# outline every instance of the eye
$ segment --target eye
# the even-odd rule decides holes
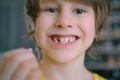
[[[48,8],[44,10],[51,13],[58,13],[58,9],[56,8]]]
[[[82,14],[86,12],[85,10],[81,9],[75,9],[73,12],[76,14]]]

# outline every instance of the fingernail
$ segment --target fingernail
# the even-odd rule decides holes
[[[46,80],[44,76],[43,76],[39,79],[42,80]]]
[[[32,52],[33,52],[33,49],[31,48],[27,49]]]

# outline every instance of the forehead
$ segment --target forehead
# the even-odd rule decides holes
[[[86,2],[95,1],[93,0],[38,0],[41,1],[45,2],[43,1],[47,2],[46,1],[48,2],[55,1],[68,1],[77,2],[75,1],[80,2]]]
[[[54,2],[52,3],[62,1],[67,1],[77,3],[82,3],[88,5],[93,5],[91,4],[95,1],[93,0],[39,0],[41,4],[42,3],[50,3]]]

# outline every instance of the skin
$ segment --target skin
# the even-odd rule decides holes
[[[35,57],[33,52],[27,49],[22,48],[9,51],[5,54],[1,62],[0,63],[0,80],[40,80],[40,76],[41,78],[43,75],[49,80],[93,80],[93,76],[84,66],[84,57],[87,49],[89,48],[93,41],[95,36],[95,15],[93,10],[92,7],[86,5],[81,3],[70,2],[61,0],[53,2],[50,2],[45,4],[45,3],[40,6],[42,10],[39,14],[39,16],[37,17],[35,25],[36,25],[35,32],[34,36],[37,44],[41,49],[41,51],[43,54],[43,59],[42,61],[38,63]],[[71,38],[75,39],[73,42],[65,44],[56,43],[53,39],[53,36],[55,39],[57,35],[57,38]]]
[[[48,79],[53,80],[88,80],[92,79],[90,75],[92,75],[85,69],[84,64],[84,56],[87,49],[89,48],[93,41],[95,36],[95,15],[93,10],[92,7],[85,5],[86,4],[75,3],[64,1],[57,1],[55,2],[49,2],[45,4],[44,3],[40,6],[42,10],[37,19],[36,20],[35,38],[38,45],[41,49],[43,54],[43,58],[44,58],[42,63],[40,63],[41,69],[43,70],[44,74]],[[51,36],[55,36],[53,35],[61,36],[62,38],[73,37],[73,35],[80,37],[72,43],[65,44],[61,44],[57,43],[51,39]],[[88,79],[82,74],[81,73],[81,72],[87,74]],[[74,74],[77,73],[78,73],[78,75]],[[72,78],[70,77],[72,74]],[[89,78],[88,76],[89,74]]]
[[[19,49],[12,50],[7,52],[6,53],[3,57],[3,58],[0,63],[0,80],[35,80],[33,79],[39,80],[41,76],[41,74],[37,60],[34,55],[33,52],[28,49],[23,48],[19,48]]]
[[[95,33],[95,22],[94,13],[93,9],[89,6],[86,6],[82,4],[72,3],[74,4],[64,1],[58,1],[60,2],[53,3],[43,4],[43,6],[41,6],[42,10],[39,16],[36,20],[35,38],[38,45],[42,50],[45,55],[47,55],[56,61],[60,62],[59,61],[64,63],[65,62],[70,61],[65,59],[69,59],[72,60],[72,58],[76,57],[80,54],[85,53],[85,52],[92,43],[94,39]],[[50,38],[52,35],[56,35],[64,37],[64,36],[66,37],[74,35],[79,37],[81,39],[77,40],[76,39],[76,43],[71,45],[56,45],[53,43],[52,43]],[[55,12],[46,11],[46,8],[50,6],[54,9],[54,7],[57,8]],[[77,10],[84,10],[85,7],[85,12],[83,11],[80,13],[77,12]],[[70,54],[65,54],[65,53],[69,53]],[[58,60],[59,58],[61,60]],[[68,5],[66,4],[69,3]],[[58,8],[58,13],[57,11]]]

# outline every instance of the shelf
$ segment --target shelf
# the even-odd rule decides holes
[[[111,0],[111,7],[114,8],[119,8],[120,10],[120,0]]]
[[[102,63],[104,62],[100,63],[96,62],[98,63],[91,63],[93,64],[87,63],[86,62],[86,67],[91,70],[112,70],[117,69],[115,70],[120,69],[120,65],[115,64],[113,63],[114,64]]]
[[[86,58],[86,67],[91,70],[111,70],[120,69],[120,0],[111,0],[111,6],[112,10],[111,11],[111,15],[109,16],[107,20],[105,30],[104,28],[100,34],[100,43],[102,43],[98,46],[94,48],[96,53],[93,54],[94,58],[93,56],[93,59],[89,57]]]
[[[103,40],[120,40],[120,29],[119,29],[112,31],[113,30],[106,31],[102,31],[100,35],[100,39]]]

